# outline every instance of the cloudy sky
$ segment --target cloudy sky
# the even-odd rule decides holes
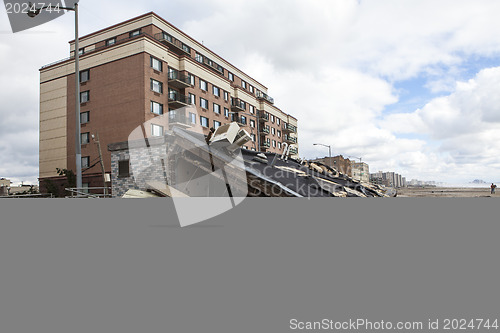
[[[150,11],[155,12],[267,86],[278,107],[299,118],[300,155],[307,158],[322,157],[328,154],[328,149],[312,143],[332,145],[332,154],[359,157],[370,165],[370,171],[395,171],[410,179],[433,180],[451,183],[467,183],[477,178],[490,182],[500,182],[500,25],[500,1],[496,0],[257,0],[208,0],[114,1],[80,0],[80,31],[84,35]],[[24,32],[12,34],[5,10],[0,10],[0,177],[10,178],[15,182],[36,182],[38,173],[39,67],[70,55],[68,41],[73,38],[73,15],[68,14],[46,24]]]

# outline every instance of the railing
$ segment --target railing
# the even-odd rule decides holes
[[[190,120],[186,115],[184,112],[178,113],[173,110],[174,111],[169,111],[168,117],[169,121],[169,123],[178,123],[187,125],[191,125]]]
[[[16,195],[12,195],[0,196],[0,198],[53,198],[53,195],[50,193],[45,193],[43,194],[34,194]]]
[[[174,71],[170,71],[168,74],[168,80],[177,80],[185,83],[189,85],[191,85],[190,77],[188,75]]]
[[[246,103],[245,102],[240,100],[241,99],[233,98],[231,102],[232,109],[233,108],[241,110],[245,110]]]
[[[269,142],[262,142],[261,145],[261,147],[266,148],[270,148],[271,146]]]
[[[285,141],[291,143],[297,143],[297,139],[296,137],[292,137],[288,135],[285,136]]]
[[[138,34],[138,35],[126,37],[118,40],[114,44],[110,45],[104,45],[96,48],[90,51],[84,55],[88,54],[105,49],[105,48],[112,47],[116,45],[127,41],[133,39],[137,38],[140,36],[148,36],[152,38],[152,36],[143,32],[142,32]],[[44,69],[58,64],[63,63],[69,60],[74,59],[74,55],[69,57],[68,57],[46,65],[42,66],[41,69]]]
[[[262,92],[257,92],[256,96],[258,99],[262,99],[267,101],[271,103],[272,104],[274,104],[274,99],[266,94]]]
[[[258,114],[260,119],[264,121],[269,121],[269,114],[268,114],[264,111],[259,111]]]
[[[261,134],[262,133],[269,134],[270,132],[269,128],[264,127],[260,129]]]
[[[289,152],[292,154],[297,154],[298,153],[298,149],[294,147],[290,148]]]
[[[178,94],[171,94],[170,92],[169,97],[169,102],[178,102],[186,104],[190,104],[190,100],[189,96],[182,95]]]
[[[190,47],[175,38],[168,34],[164,32],[154,34],[154,38],[159,41],[162,42],[166,41],[167,42],[172,45],[176,47],[180,50],[188,54],[190,54]]]
[[[294,126],[288,123],[284,123],[282,129],[286,131],[295,132],[297,131],[297,128]]]
[[[111,196],[110,191],[108,187],[91,187],[87,188],[66,188],[65,190],[70,193],[65,197],[68,198],[111,198]],[[99,192],[103,192],[101,193],[95,193],[96,191]],[[91,191],[95,191],[93,192],[91,194]]]

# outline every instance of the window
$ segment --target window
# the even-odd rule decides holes
[[[249,105],[249,110],[251,114],[254,114],[255,112],[255,107],[251,105]]]
[[[282,147],[282,146],[281,142],[278,142],[278,149],[281,149]]]
[[[267,138],[266,141],[269,146],[270,144],[270,138]]]
[[[241,116],[241,124],[246,125],[247,124],[247,120],[246,116]]]
[[[214,120],[213,122],[214,126],[213,125],[214,129],[216,129],[221,126],[221,122],[219,121]]]
[[[154,124],[151,124],[151,135],[154,136],[163,136],[163,126],[158,125]]]
[[[195,113],[191,113],[190,111],[189,116],[192,125],[196,124],[196,115]]]
[[[280,118],[276,117],[276,121],[277,125],[280,125],[280,121],[281,123]]]
[[[203,63],[203,56],[201,54],[197,53],[196,52],[195,59],[195,60],[201,63]]]
[[[250,85],[249,88],[250,92],[253,93],[254,93],[254,87]]]
[[[205,99],[200,97],[200,106],[205,109],[208,109],[208,100]]]
[[[273,127],[272,129],[271,127],[271,131],[272,135],[275,135],[276,133],[276,129]]]
[[[130,175],[130,164],[129,160],[121,160],[123,161],[118,161],[118,177],[129,177]]]
[[[88,168],[90,165],[90,157],[88,156],[86,156],[81,158],[81,164],[82,168]]]
[[[182,46],[182,48],[185,52],[190,53],[191,51],[190,47],[186,45],[183,43]]]
[[[241,83],[242,83],[242,87],[245,89],[247,89],[247,83],[246,82],[242,80]]]
[[[274,123],[275,122],[275,118],[274,115],[271,115],[270,118],[271,118],[271,122]]]
[[[89,70],[84,70],[86,71],[81,71],[80,74],[80,83],[86,82],[89,81],[90,77],[90,75]]]
[[[225,117],[229,117],[229,109],[228,108],[224,108],[224,115]]]
[[[88,132],[84,133],[81,133],[81,142],[82,146],[84,144],[88,144],[90,139],[90,133]]]
[[[281,132],[279,129],[277,132],[277,135],[280,139],[281,137]]]
[[[224,100],[227,101],[228,101],[229,97],[229,93],[225,91],[224,92]]]
[[[153,69],[157,71],[162,71],[162,61],[153,57],[151,57],[151,61],[150,64]]]
[[[205,91],[209,90],[208,89],[208,85],[207,82],[201,79],[199,79],[200,90],[201,89]]]
[[[251,134],[251,139],[254,143],[256,140],[256,135],[255,134]]]
[[[89,119],[90,117],[90,111],[85,111],[87,112],[82,112],[80,115],[80,123],[83,124],[87,123],[91,120]]]
[[[178,97],[178,92],[176,90],[169,88],[168,91],[169,99],[172,100],[178,100],[177,95]]]
[[[234,82],[234,75],[232,73],[228,72],[228,76],[229,80]]]
[[[134,31],[133,31],[129,33],[129,37],[131,38],[137,36],[141,34],[141,30],[139,29]]]
[[[213,109],[214,113],[220,114],[220,105],[215,103],[213,103]]]
[[[194,94],[190,93],[189,94],[190,104],[195,105],[196,105],[196,96]]]
[[[272,140],[272,147],[274,147],[275,149],[276,145],[276,141],[274,140]]]
[[[106,42],[106,46],[110,46],[116,44],[116,38],[110,38],[112,39],[108,39]]]
[[[83,55],[85,53],[85,49],[84,48],[80,48],[79,51],[79,55]]]
[[[250,120],[250,127],[255,128],[255,121],[254,120]]]
[[[163,86],[162,82],[152,79],[151,80],[151,90],[158,93],[163,93]]]
[[[209,122],[208,118],[201,116],[200,117],[200,122],[203,127],[207,127],[209,126]]]
[[[85,103],[89,101],[90,100],[89,91],[85,91],[80,93],[80,101],[81,103]]]
[[[194,86],[195,84],[195,76],[191,74],[188,74],[188,77],[191,85]]]
[[[163,113],[163,104],[158,103],[153,101],[151,101],[150,108],[151,108],[151,112],[158,115],[162,115]]]
[[[220,89],[218,87],[214,86],[213,87],[213,92],[214,96],[220,97]]]

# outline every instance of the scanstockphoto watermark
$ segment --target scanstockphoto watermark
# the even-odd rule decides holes
[[[18,0],[4,0],[5,9],[9,19],[12,31],[14,33],[26,30],[44,24],[57,18],[65,14],[67,8],[72,8],[79,2],[78,0],[56,1],[47,1],[33,2]]]
[[[375,321],[361,318],[355,319],[351,319],[344,321],[337,321],[325,318],[319,321],[301,321],[294,318],[289,321],[289,327],[291,330],[306,331],[328,330],[347,331],[357,331],[361,330],[372,331],[403,330],[424,330],[424,322],[420,321],[400,321],[396,322],[383,320]],[[429,319],[429,325],[425,326],[431,328]]]

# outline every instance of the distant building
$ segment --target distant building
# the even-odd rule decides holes
[[[319,158],[312,161],[317,161],[332,167],[341,173],[350,176],[348,177],[352,177],[352,161],[343,157],[342,155],[336,155],[338,156],[330,157],[332,158],[328,157]]]
[[[11,183],[12,182],[8,179],[4,178],[0,178],[0,187],[10,187]]]
[[[396,188],[407,187],[407,183],[406,178],[399,174],[394,172],[385,172],[379,171],[376,173],[372,173],[369,178],[370,182],[388,187],[392,187]]]
[[[351,167],[352,169],[352,178],[358,180],[360,180],[367,183],[371,180],[370,179],[369,167],[367,163],[362,162],[356,163],[358,162],[353,162]]]

